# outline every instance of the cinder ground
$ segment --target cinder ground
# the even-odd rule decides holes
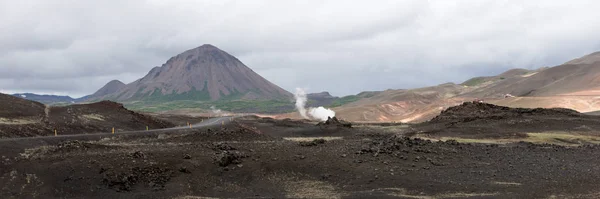
[[[442,138],[434,133],[427,134],[428,139],[403,137],[416,131],[422,132],[435,127],[388,124],[382,126],[360,125],[349,128],[333,125],[317,125],[307,121],[264,119],[253,117],[239,118],[223,127],[156,132],[144,134],[88,136],[74,141],[68,138],[52,137],[0,142],[2,157],[0,164],[0,194],[5,198],[425,198],[600,198],[600,189],[597,185],[600,180],[600,147],[588,143],[563,145],[536,144],[514,141],[500,144],[470,143],[468,139],[497,141],[504,139],[497,136],[467,138],[471,133],[455,134],[463,143],[451,139],[435,140]]]
[[[566,110],[508,109],[491,105],[468,103],[448,110],[432,121],[418,125],[394,124],[363,124],[348,128],[338,124],[320,125],[306,121],[250,117],[238,118],[222,127],[179,130],[123,135],[89,135],[77,137],[52,137],[0,141],[0,194],[5,198],[426,198],[600,198],[600,167],[600,149],[597,136],[593,133],[597,127],[598,117],[584,115]],[[560,120],[573,121],[573,125],[548,125]],[[165,116],[161,118],[172,122],[183,119],[176,116]],[[515,132],[519,125],[531,127],[522,132]],[[521,120],[530,121],[527,125],[514,123]],[[544,131],[529,131],[538,127]],[[517,125],[513,129],[507,124]]]

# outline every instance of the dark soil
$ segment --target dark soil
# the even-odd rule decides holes
[[[316,125],[321,126],[332,126],[341,127],[352,128],[352,124],[349,122],[341,120],[339,120],[335,117],[328,117],[328,118],[325,122],[321,122]]]
[[[322,128],[311,123],[250,118],[239,118],[224,126],[201,129],[176,130],[172,132],[106,136],[93,140],[94,135],[86,136],[86,141],[57,140],[53,137],[0,142],[0,194],[6,198],[182,198],[186,197],[247,198],[599,198],[600,190],[597,185],[600,181],[600,147],[595,145],[568,147],[546,144],[516,143],[503,145],[459,143],[453,140],[436,142],[394,134],[377,132],[378,127]],[[281,139],[287,137],[325,137],[329,136],[343,137],[342,139],[318,140],[302,143]],[[495,120],[481,120],[496,125],[511,119]],[[564,115],[540,119],[572,118]],[[292,127],[283,127],[291,122],[296,124]],[[447,124],[440,120],[433,124]]]
[[[472,138],[521,138],[525,136],[524,132],[562,131],[567,132],[577,131],[582,133],[595,135],[600,129],[600,117],[582,114],[574,110],[558,108],[552,109],[545,109],[539,108],[535,109],[517,108],[512,108],[477,102],[466,102],[459,106],[451,107],[444,111],[438,116],[427,122],[419,124],[413,126],[413,133],[419,133],[440,136],[446,136]]]
[[[159,129],[163,128],[174,127],[175,125],[169,122],[157,119],[153,117],[137,113],[126,109],[122,104],[109,101],[101,101],[101,102],[89,104],[81,104],[63,107],[52,107],[50,111],[50,126],[54,127],[62,134],[70,134],[102,132],[107,133],[112,132],[112,128],[115,128],[115,131],[145,130],[147,125],[149,129]]]
[[[299,145],[302,146],[316,146],[321,144],[325,144],[326,142],[326,140],[322,139],[315,139],[312,141],[303,141],[299,142]]]
[[[0,118],[43,118],[45,114],[44,109],[45,109],[45,105],[41,103],[24,99],[17,97],[0,93]]]
[[[1,104],[10,111],[3,114],[4,110],[0,111],[0,118],[4,118],[28,121],[24,124],[19,123],[5,124],[0,122],[0,138],[28,137],[37,136],[52,136],[55,132],[60,135],[64,135],[90,133],[111,133],[114,127],[116,132],[131,131],[139,131],[149,129],[159,129],[177,126],[168,121],[141,114],[125,109],[122,104],[109,101],[104,101],[88,104],[80,104],[61,107],[51,107],[47,109],[41,104],[17,98],[13,105]],[[18,112],[22,115],[14,114],[8,114],[8,112]],[[10,99],[14,98],[10,95]]]

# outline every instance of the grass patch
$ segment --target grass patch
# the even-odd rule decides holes
[[[516,186],[519,186],[523,184],[515,182],[507,182],[493,181],[495,182],[492,182],[492,184],[499,185]]]
[[[486,82],[487,77],[474,77],[476,78],[472,78],[462,83],[461,85],[466,86],[476,86],[481,84],[485,82]]]
[[[584,135],[575,134],[571,133],[570,134],[564,133],[528,133],[527,141],[535,143],[548,143],[568,145],[596,144],[600,144],[600,137],[596,136]]]
[[[315,140],[321,139],[327,141],[336,140],[340,140],[344,138],[342,137],[284,137],[283,139],[285,140],[299,142],[311,142]]]
[[[391,193],[386,193],[391,196],[404,198],[419,199],[431,199],[454,198],[462,198],[483,197],[496,196],[499,194],[497,193],[464,193],[460,192],[452,193],[445,193],[433,195],[414,195],[416,194],[410,192],[403,188],[381,188],[383,189],[378,189],[376,190],[389,192]]]
[[[150,112],[155,112],[185,109],[200,109],[210,111],[212,106],[218,109],[231,112],[245,112],[268,113],[284,113],[294,111],[294,106],[292,102],[276,100],[255,101],[253,100],[230,100],[208,101],[182,100],[177,100],[175,101],[160,102],[144,101],[140,101],[133,103],[125,103],[124,106],[131,110]]]
[[[104,119],[102,115],[96,114],[85,114],[87,115],[83,115],[80,117],[90,120],[95,120],[104,121]]]
[[[481,139],[466,138],[454,137],[432,137],[421,135],[417,135],[413,137],[418,137],[423,139],[427,139],[435,141],[440,141],[455,140],[462,143],[470,143],[493,144],[502,144],[513,143],[522,141],[529,142],[537,144],[554,144],[566,146],[577,146],[587,144],[600,144],[600,136],[582,135],[574,133],[556,132],[544,132],[540,133],[526,133],[528,137],[519,139],[515,138],[507,139],[491,139],[487,138]]]
[[[0,118],[0,124],[9,125],[20,125],[31,124],[38,123],[37,121],[29,119],[16,119],[4,118]]]
[[[378,93],[376,92],[363,92],[356,95],[350,95],[339,98],[334,100],[329,106],[330,107],[337,107],[353,102],[357,101],[361,99],[368,98],[375,96]]]
[[[284,188],[286,192],[286,197],[289,198],[341,198],[341,195],[335,191],[335,187],[325,182],[320,181],[304,180],[290,180],[284,183]]]
[[[374,125],[366,124],[362,125],[359,123],[355,124],[352,125],[356,126],[363,126],[374,130],[379,132],[390,133],[396,133],[408,128],[410,126],[405,124],[395,125],[386,126]]]

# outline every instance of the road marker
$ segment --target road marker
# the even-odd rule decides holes
[[[116,133],[115,132],[114,126],[112,129],[112,134]]]
[[[57,136],[57,130],[55,128],[54,132],[54,135]]]

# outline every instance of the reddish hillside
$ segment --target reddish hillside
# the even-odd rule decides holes
[[[600,108],[600,99],[596,98],[600,95],[600,53],[593,53],[558,66],[547,68],[541,68],[537,70],[512,69],[496,76],[480,77],[473,78],[459,85],[447,84],[419,89],[401,90],[390,90],[382,92],[375,96],[344,105],[335,109],[339,117],[355,121],[383,121],[422,122],[432,118],[445,108],[456,105],[464,101],[471,101],[478,98],[483,99],[487,102],[500,104],[505,106],[529,108],[552,108],[557,107],[574,109],[583,112],[594,111]]]

